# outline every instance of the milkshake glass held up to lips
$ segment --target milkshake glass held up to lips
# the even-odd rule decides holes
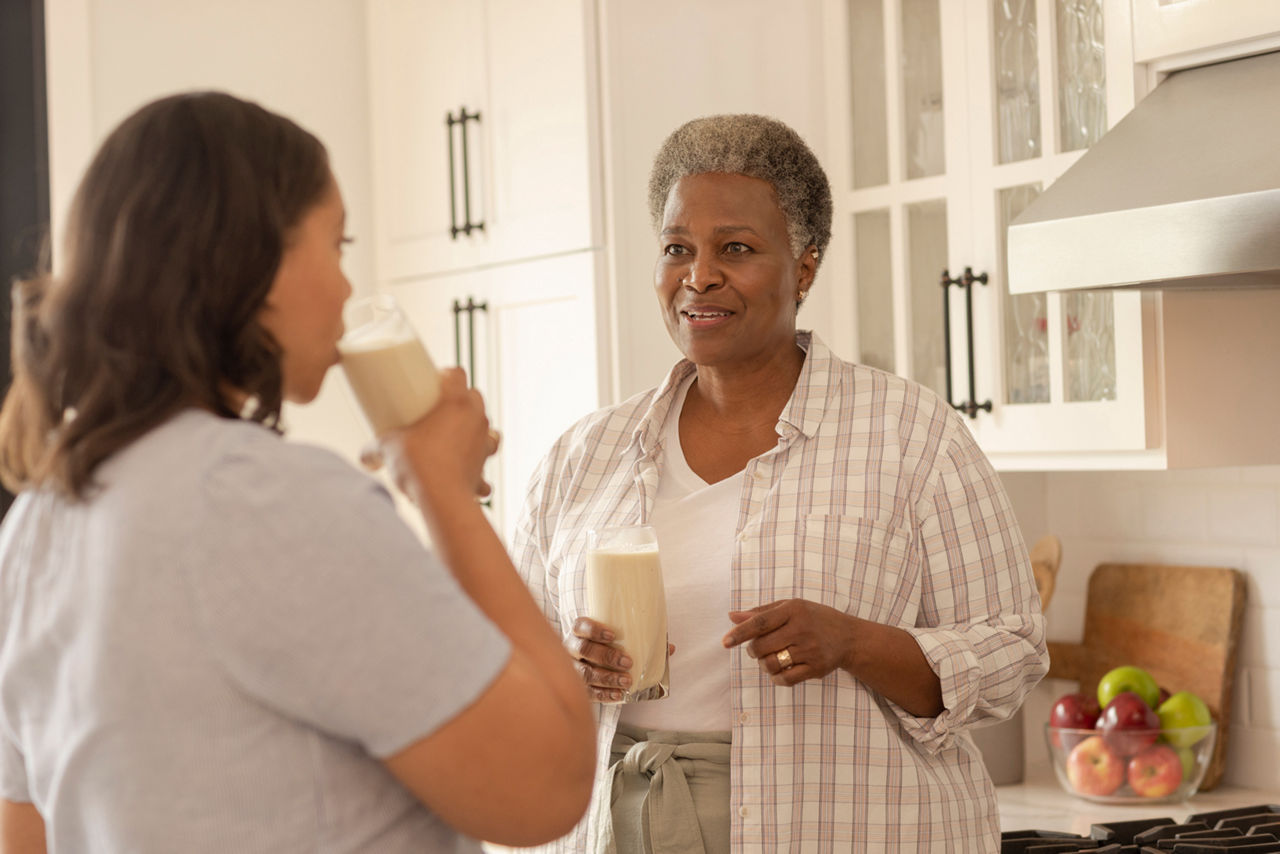
[[[632,526],[589,531],[585,581],[588,616],[614,630],[616,645],[626,651],[632,660],[630,688],[620,702],[662,698],[669,694],[667,607],[656,534],[650,526]]]
[[[344,310],[345,333],[338,344],[341,365],[348,382],[374,434],[380,437],[392,430],[407,426],[424,416],[438,400],[440,391],[440,375],[424,345],[394,298],[387,293],[349,301]]]

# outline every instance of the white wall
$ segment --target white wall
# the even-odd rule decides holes
[[[313,132],[326,144],[348,210],[349,232],[358,239],[347,254],[346,270],[357,290],[371,288],[373,280],[372,203],[364,14],[359,0],[46,0],[53,212],[56,234],[60,234],[72,191],[97,145],[121,119],[151,99],[181,90],[215,88],[228,91],[286,115]],[[307,409],[285,408],[292,437],[320,439],[352,455],[365,434],[337,372],[332,372],[319,400]]]
[[[1280,466],[1163,472],[1062,473],[1005,476],[1028,541],[1049,530],[1062,538],[1064,558],[1055,595],[1047,610],[1050,639],[1076,642],[1081,639],[1087,579],[1094,566],[1104,562],[1146,562],[1229,567],[1244,571],[1248,578],[1247,606],[1240,649],[1224,783],[1275,790],[1280,784],[1280,619]],[[1053,697],[1070,689],[1070,683],[1054,681],[1041,686],[1027,706],[1028,760],[1044,760],[1040,729]]]
[[[616,321],[614,399],[622,399],[657,384],[680,356],[664,328],[653,289],[653,272],[658,253],[648,214],[647,183],[652,159],[664,138],[687,120],[714,113],[747,112],[771,114],[792,126],[826,163],[825,91],[821,44],[821,0],[653,0],[617,2],[600,3],[601,57],[604,81],[605,166],[609,176],[606,207],[617,214],[606,225],[610,250],[610,284]],[[831,283],[822,270],[798,321],[801,327],[812,327],[834,345],[827,331]]]

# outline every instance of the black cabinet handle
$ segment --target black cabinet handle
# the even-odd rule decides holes
[[[469,148],[467,136],[467,124],[473,121],[478,124],[481,119],[481,112],[469,112],[464,105],[459,109],[457,117],[450,111],[446,113],[446,125],[449,160],[449,186],[450,226],[451,238],[456,240],[459,235],[469,235],[475,230],[483,231],[485,227],[484,222],[471,222],[469,159]],[[460,137],[461,169],[462,173],[463,221],[459,226],[457,215],[457,156],[455,148],[455,127],[457,127]]]
[[[461,315],[467,314],[467,336],[468,360],[466,364],[469,384],[474,388],[475,382],[475,353],[474,340],[475,330],[474,311],[487,311],[488,307],[487,302],[476,302],[473,297],[468,296],[465,304],[456,299],[452,300],[452,311],[454,316],[455,348],[455,363],[462,367],[461,320]]]
[[[468,352],[467,371],[469,386],[475,387],[475,311],[487,312],[488,308],[487,302],[477,302],[469,295],[464,304],[455,298],[452,302],[452,309],[454,317],[455,347],[455,363],[462,366],[461,321],[462,314],[467,314],[467,348]],[[490,495],[479,501],[484,507],[492,507],[493,488],[492,484]]]
[[[465,307],[468,318],[468,369],[471,386],[475,386],[475,349],[474,345],[475,325],[475,311],[487,311],[488,307],[487,302],[475,302],[469,296]]]
[[[990,399],[980,403],[976,402],[975,383],[975,355],[972,287],[975,281],[986,286],[988,279],[988,273],[974,274],[971,267],[966,267],[960,279],[951,279],[948,268],[942,271],[940,281],[943,291],[943,318],[946,398],[948,403],[958,410],[964,412],[972,419],[976,419],[978,411],[992,412],[992,403]],[[969,400],[958,403],[953,401],[952,380],[952,364],[950,346],[950,306],[949,293],[952,286],[962,287],[965,292],[966,324]]]

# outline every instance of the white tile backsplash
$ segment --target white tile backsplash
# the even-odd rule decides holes
[[[1208,540],[1208,496],[1202,487],[1178,485],[1162,489],[1144,488],[1136,497],[1142,508],[1142,524],[1141,533],[1144,539],[1164,543],[1200,543]]]
[[[1269,546],[1277,544],[1277,490],[1273,487],[1246,485],[1224,486],[1212,488],[1208,495],[1208,534],[1211,541]]]
[[[1246,609],[1239,650],[1239,667],[1255,667],[1280,666],[1280,608],[1264,608],[1251,603]]]
[[[1010,495],[1028,543],[1051,531],[1063,540],[1063,558],[1055,594],[1047,610],[1049,638],[1062,641],[1078,641],[1082,634],[1087,579],[1094,566],[1106,562],[1143,562],[1232,567],[1247,573],[1248,601],[1242,632],[1225,783],[1274,789],[1280,780],[1280,466],[1163,472],[1084,472],[1006,475]],[[1072,689],[1072,683],[1044,682],[1027,706],[1027,747],[1031,758],[1044,751],[1039,731],[1043,724],[1031,712],[1046,709],[1057,693]]]
[[[1257,667],[1248,667],[1248,724],[1254,727],[1266,726],[1270,723],[1280,719],[1280,669]]]

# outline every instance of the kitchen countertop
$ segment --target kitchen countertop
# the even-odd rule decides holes
[[[1262,804],[1280,804],[1280,792],[1220,785],[1212,791],[1198,793],[1183,803],[1121,806],[1094,803],[1068,794],[1061,788],[1048,763],[1029,763],[1023,783],[996,786],[1001,831],[1035,829],[1069,832],[1088,836],[1092,824],[1118,820],[1132,820],[1166,816],[1180,822],[1190,814]]]

